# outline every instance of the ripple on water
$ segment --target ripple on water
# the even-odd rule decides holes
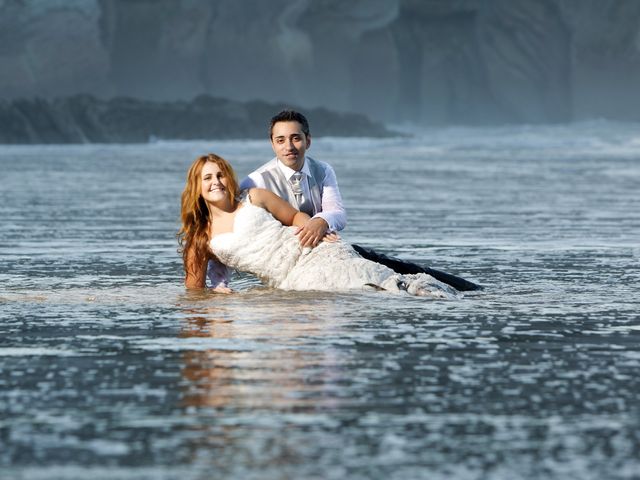
[[[212,149],[210,141],[119,146],[21,147],[0,149],[3,184],[0,206],[0,431],[5,442],[0,450],[0,467],[8,478],[206,478],[214,471],[219,477],[250,479],[287,478],[462,478],[632,479],[640,469],[639,409],[640,323],[636,290],[640,282],[640,250],[637,245],[640,207],[637,133],[603,124],[595,126],[436,130],[410,139],[315,139],[314,152],[334,165],[351,219],[343,238],[481,282],[486,288],[452,303],[386,295],[281,292],[259,286],[255,278],[240,274],[233,283],[239,293],[229,296],[184,292],[175,236],[183,177],[191,157]],[[241,153],[236,163],[242,176],[264,155],[263,142],[216,142],[215,149]],[[367,183],[362,183],[362,161],[368,162]],[[42,175],[30,175],[36,164]]]

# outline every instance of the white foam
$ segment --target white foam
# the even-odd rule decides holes
[[[0,348],[0,357],[5,356],[77,356],[82,354],[71,350],[69,350],[39,347],[7,347],[5,348]]]

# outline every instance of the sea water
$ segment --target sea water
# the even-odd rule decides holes
[[[412,136],[387,139],[314,138],[309,154],[334,165],[350,220],[343,239],[464,277],[486,287],[452,302],[377,293],[292,293],[264,288],[251,276],[237,274],[232,283],[237,293],[228,296],[185,291],[175,235],[179,225],[179,199],[188,166],[200,153],[215,152],[231,160],[241,177],[271,157],[268,140],[165,142],[136,145],[2,146],[0,152],[0,466],[1,478],[24,479],[284,479],[521,479],[640,479],[640,125],[594,122],[567,126],[447,128],[411,132]]]

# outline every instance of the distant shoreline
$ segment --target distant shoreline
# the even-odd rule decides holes
[[[284,108],[293,108],[301,111],[308,117],[312,127],[311,136],[370,137],[393,137],[401,134],[389,130],[382,124],[360,114],[335,112],[322,108],[307,108],[257,101],[242,102],[202,95],[190,101],[167,101],[163,102],[121,97],[104,100],[91,95],[75,95],[49,100],[38,98],[0,101],[0,144],[72,144],[95,143],[143,143],[153,140],[173,140],[266,138],[268,134],[268,122],[273,115]]]

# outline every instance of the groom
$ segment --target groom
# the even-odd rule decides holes
[[[303,247],[315,247],[327,233],[341,231],[346,225],[346,214],[338,187],[335,173],[331,165],[305,156],[311,142],[308,120],[300,112],[285,110],[272,117],[270,125],[270,140],[276,157],[253,172],[240,183],[240,190],[255,187],[267,189],[275,193],[299,210],[309,214],[312,218],[296,232]],[[363,257],[389,267],[400,274],[417,273],[425,273],[461,291],[480,289],[479,286],[456,276],[383,255],[356,245],[351,245]],[[208,275],[212,287],[217,291],[226,293],[231,291],[227,286],[228,276],[227,268],[216,262],[210,261]]]

